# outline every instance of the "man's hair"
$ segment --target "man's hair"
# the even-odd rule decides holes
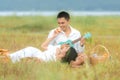
[[[69,13],[65,12],[66,11],[62,11],[58,13],[57,18],[62,18],[62,17],[66,19],[67,20],[71,19],[70,18],[70,17]]]

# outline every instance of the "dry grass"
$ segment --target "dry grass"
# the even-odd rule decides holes
[[[111,56],[111,58],[108,62],[99,64],[95,66],[87,65],[85,65],[80,68],[75,69],[71,68],[66,64],[65,64],[58,62],[41,63],[37,63],[33,62],[27,63],[23,61],[18,63],[12,64],[14,63],[10,63],[4,64],[6,63],[0,63],[0,80],[118,80],[120,79],[119,74],[120,76],[120,54],[119,56],[120,50],[120,24],[119,25],[120,20],[120,16],[113,16],[93,17],[90,16],[86,17],[76,17],[72,16],[72,20],[71,24],[76,28],[81,31],[82,34],[86,32],[91,32],[92,34],[92,40],[86,42],[86,48],[85,53],[89,55],[92,49],[97,45],[101,44],[105,46],[109,51]],[[15,16],[11,17],[0,17],[0,43],[1,41],[0,48],[10,49],[10,53],[28,46],[33,46],[38,48],[41,49],[40,47],[41,43],[45,40],[50,29],[51,29],[58,25],[56,25],[55,17],[43,17],[39,16],[29,17],[17,17]]]

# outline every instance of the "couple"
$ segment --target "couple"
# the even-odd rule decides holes
[[[85,41],[83,37],[80,41],[76,42],[72,48],[67,44],[65,44],[59,45],[60,42],[63,42],[68,40],[72,40],[72,41],[80,37],[81,37],[81,36],[80,32],[75,29],[72,26],[71,28],[70,21],[70,17],[69,13],[65,12],[66,11],[62,11],[58,13],[57,17],[58,27],[50,31],[50,32],[47,39],[45,40],[41,46],[44,50],[43,52],[38,49],[34,47],[27,47],[18,51],[15,52],[7,55],[12,62],[20,61],[21,59],[29,57],[35,57],[39,59],[41,61],[47,62],[48,61],[53,61],[60,60],[64,58],[69,49],[72,49],[72,53],[75,53],[75,55],[74,59],[70,60],[69,63],[74,65],[75,64],[79,65],[84,62],[86,56],[85,55],[83,52],[84,50],[84,45]]]

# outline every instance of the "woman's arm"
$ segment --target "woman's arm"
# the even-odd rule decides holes
[[[71,61],[70,63],[71,67],[76,68],[81,66],[87,59],[88,58],[86,54],[84,53],[78,53],[78,55],[75,60],[76,61]]]

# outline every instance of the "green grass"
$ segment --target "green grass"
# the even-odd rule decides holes
[[[31,62],[27,63],[23,61],[22,61],[18,63],[0,63],[0,80],[118,80],[120,79],[119,74],[120,76],[120,57],[119,53],[120,53],[120,26],[119,21],[120,23],[120,16],[102,16],[98,17],[88,16],[78,17],[72,16],[71,23],[72,26],[80,31],[82,35],[86,32],[91,32],[92,34],[92,40],[87,42],[86,43],[86,48],[85,52],[87,55],[91,54],[92,49],[97,45],[101,44],[105,46],[109,51],[111,56],[111,58],[108,62],[104,63],[98,64],[95,66],[88,65],[84,65],[80,68],[75,69],[70,67],[69,65],[58,62],[39,63]],[[49,31],[57,26],[57,22],[55,17],[53,16],[49,17],[37,16],[25,16],[23,17],[12,16],[8,17],[0,17],[0,48],[4,48],[10,50],[8,51],[13,52],[28,46],[33,46],[38,48],[41,49],[40,45],[46,38]]]

